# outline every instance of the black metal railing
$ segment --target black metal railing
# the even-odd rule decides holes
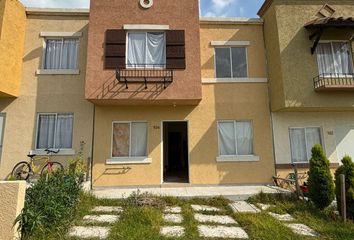
[[[329,73],[325,73],[317,76],[313,79],[314,81],[314,87],[315,89],[326,88],[326,87],[331,88],[349,88],[353,87],[354,89],[354,75],[352,74],[341,74]]]
[[[173,82],[173,69],[166,69],[166,65],[162,64],[128,64],[123,66],[118,66],[116,73],[116,78],[120,83],[124,83],[128,90],[128,84],[144,84],[146,90],[148,85],[149,84],[163,84],[163,87],[166,88],[168,84]]]

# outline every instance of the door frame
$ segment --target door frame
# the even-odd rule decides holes
[[[187,154],[188,172],[188,176],[187,183],[190,183],[190,153],[189,148],[190,150],[189,141],[189,120],[162,120],[161,123],[161,146],[161,150],[160,154],[161,154],[160,160],[161,164],[161,184],[164,184],[164,173],[163,175],[164,167],[164,123],[173,122],[181,122],[186,123],[187,127]]]
[[[2,126],[0,126],[1,129],[2,127],[2,132],[0,136],[0,144],[1,148],[0,153],[0,162],[1,164],[1,160],[3,148],[3,143],[5,132],[6,115],[6,113],[4,113],[0,112],[0,117],[3,117],[3,122]]]

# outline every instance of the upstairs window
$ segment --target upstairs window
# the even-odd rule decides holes
[[[146,68],[165,67],[166,63],[166,47],[165,32],[129,32],[128,35],[127,58],[127,67],[136,68]]]
[[[215,64],[216,78],[247,78],[247,55],[245,47],[232,47],[230,48],[215,48]]]
[[[77,69],[77,60],[79,40],[74,38],[56,38],[54,39],[45,39],[46,46],[45,47],[44,62],[44,66],[43,64],[44,69],[52,70],[63,69]]]
[[[328,76],[333,75],[353,75],[353,63],[350,45],[348,42],[324,42],[318,44],[317,50],[317,57],[319,72],[320,75]]]

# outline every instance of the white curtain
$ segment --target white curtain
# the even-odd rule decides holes
[[[251,122],[247,121],[237,121],[236,124],[236,129],[237,155],[252,155],[253,153],[253,137],[252,126]]]
[[[38,119],[38,123],[37,142],[37,149],[40,149],[53,148],[54,144],[54,140],[55,126],[56,116],[53,114],[41,114]]]
[[[165,37],[164,33],[147,33],[147,54],[146,59],[147,67],[151,66],[154,67],[162,67],[166,64],[165,47]]]
[[[321,139],[320,128],[306,128],[306,133],[307,151],[307,159],[310,160],[312,155],[312,153],[311,151],[314,145],[319,144],[321,144]]]
[[[335,75],[352,74],[353,72],[353,65],[350,50],[349,44],[345,42],[334,42],[332,43],[319,43],[317,49],[317,58],[319,69],[319,73],[324,75],[337,74]]]
[[[136,122],[138,123],[132,123],[131,126],[131,156],[136,157],[142,157],[147,156],[147,123],[140,123]]]
[[[62,69],[76,69],[77,67],[77,60],[78,44],[78,40],[76,39],[64,39],[62,49],[61,68]]]
[[[45,61],[44,68],[47,69],[60,69],[60,65],[61,65],[60,61],[61,57],[62,39],[48,39],[47,41],[46,39],[46,44]]]
[[[306,142],[305,135],[305,129],[303,128],[293,128],[295,129],[290,129],[290,138],[291,150],[292,162],[296,163],[299,162],[306,162],[307,160]]]
[[[58,114],[57,118],[56,129],[55,144],[55,148],[64,148],[68,149],[72,148],[72,143],[73,123],[73,115],[71,114]]]
[[[133,67],[144,67],[146,62],[146,33],[128,33],[128,66]]]
[[[219,154],[222,155],[236,155],[236,150],[234,122],[219,122],[218,124],[219,144]]]

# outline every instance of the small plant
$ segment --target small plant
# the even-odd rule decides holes
[[[127,207],[131,206],[132,207],[152,207],[160,209],[162,209],[166,206],[166,202],[161,198],[154,196],[153,195],[146,192],[144,193],[140,193],[139,189],[137,192],[134,192],[125,200],[124,205]]]
[[[311,200],[317,208],[321,209],[321,210],[327,207],[331,204],[334,199],[334,184],[332,176],[330,170],[330,165],[329,161],[326,157],[321,146],[317,144],[312,149],[312,157],[310,160],[310,166],[308,182],[309,196]]]
[[[354,164],[350,156],[345,156],[342,160],[343,165],[339,167],[336,171],[335,175],[336,191],[337,204],[338,210],[341,214],[341,190],[340,179],[340,175],[343,174],[345,175],[345,186],[346,198],[346,202],[347,210],[346,208],[347,217],[351,219],[354,219]]]

